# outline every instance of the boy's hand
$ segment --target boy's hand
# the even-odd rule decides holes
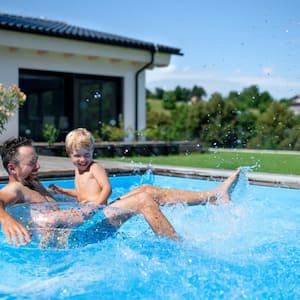
[[[60,193],[61,192],[61,188],[54,184],[50,184],[48,187],[49,190],[56,193]]]

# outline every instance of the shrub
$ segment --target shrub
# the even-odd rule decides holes
[[[4,126],[8,120],[10,118],[14,115],[14,111],[19,108],[19,106],[23,105],[26,99],[26,95],[15,85],[10,86],[9,88],[5,88],[3,84],[0,84],[0,134],[5,129]]]
[[[43,129],[43,136],[49,145],[51,145],[56,142],[57,139],[59,134],[59,130],[53,125],[45,124],[44,128]]]

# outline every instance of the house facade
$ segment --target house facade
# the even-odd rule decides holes
[[[55,126],[60,132],[61,141],[67,132],[74,128],[85,127],[93,132],[98,131],[102,124],[118,125],[121,118],[127,132],[129,133],[128,140],[134,140],[135,132],[145,128],[146,105],[145,84],[145,70],[169,65],[172,55],[182,55],[180,49],[78,27],[59,22],[49,20],[0,14],[0,82],[7,87],[13,84],[17,84],[27,96],[25,103],[8,122],[0,137],[0,143],[12,136],[28,136],[36,141],[43,141],[43,129],[46,124]]]
[[[298,95],[296,96],[291,99],[291,104],[290,102],[289,108],[297,115],[299,115],[300,113],[300,96]]]

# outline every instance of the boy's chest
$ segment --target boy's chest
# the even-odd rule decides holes
[[[94,176],[92,176],[92,174],[87,172],[87,173],[80,174],[76,174],[75,179],[76,185],[81,188],[83,189],[87,189],[92,186],[96,183]]]

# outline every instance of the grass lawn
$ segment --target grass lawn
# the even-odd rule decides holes
[[[112,159],[124,162],[130,162],[152,164],[176,166],[181,166],[203,168],[209,168],[233,170],[240,166],[256,166],[252,171],[271,173],[296,175],[300,175],[300,155],[292,154],[268,153],[257,153],[239,152],[234,150],[231,152],[222,152],[222,151],[203,153],[205,154],[195,153],[187,155],[184,154],[180,155],[137,157],[129,157],[124,159],[116,158]]]

